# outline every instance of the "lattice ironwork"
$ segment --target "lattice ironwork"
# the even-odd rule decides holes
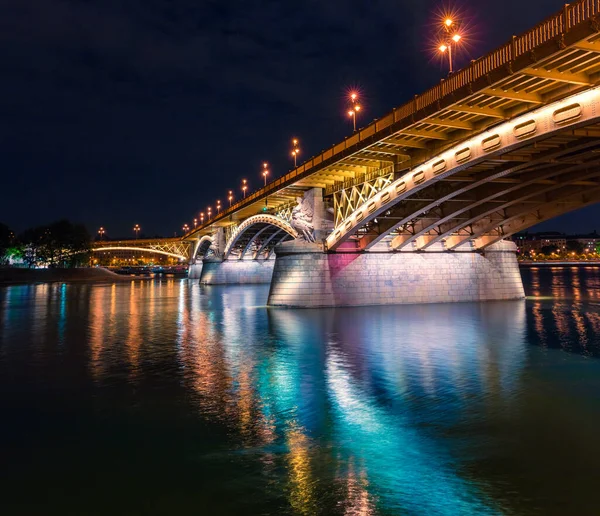
[[[394,166],[389,166],[361,176],[355,179],[343,183],[345,188],[333,193],[334,203],[334,217],[335,228],[339,227],[357,208],[376,195],[391,184],[394,179]]]
[[[96,242],[93,247],[94,252],[118,250],[127,250],[153,252],[185,260],[189,260],[193,251],[193,242],[183,241],[179,239],[145,239],[143,240],[109,241],[105,242]]]
[[[299,204],[295,201],[293,201],[279,206],[274,213],[277,217],[290,223],[292,219],[292,210]]]

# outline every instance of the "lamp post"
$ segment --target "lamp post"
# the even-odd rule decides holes
[[[350,94],[351,107],[348,111],[348,115],[352,118],[353,122],[353,127],[354,133],[356,130],[356,120],[358,112],[362,109],[358,101],[358,95],[355,91]]]
[[[294,159],[294,166],[296,169],[297,165],[297,155],[298,155],[300,151],[299,147],[299,143],[297,139],[292,139],[293,148],[291,153]]]
[[[200,216],[201,225],[203,225],[204,221],[204,213],[202,212],[201,211]]]
[[[182,228],[184,232],[185,235],[189,230],[189,228],[188,224],[184,224]]]
[[[449,70],[449,74],[453,74],[453,47],[456,47],[462,38],[460,31],[460,23],[450,17],[446,17],[443,22],[441,32],[442,35],[441,42],[438,48],[441,54],[448,54]]]
[[[248,187],[247,186],[247,180],[243,179],[242,182],[242,188],[241,188],[243,192],[243,196],[245,199],[246,195],[246,191]]]
[[[139,236],[139,233],[141,229],[142,228],[138,225],[140,224],[135,224],[134,228],[133,229],[136,234],[136,240]]]
[[[221,201],[219,200],[217,200],[217,211],[218,215],[220,213],[221,205]]]
[[[228,194],[229,207],[231,207],[233,198],[233,192],[230,190]]]
[[[105,229],[102,227],[100,227],[98,231],[98,234],[100,235],[100,239],[102,242],[105,233]]]
[[[211,218],[211,216],[212,208],[210,207],[207,208],[208,216],[208,220],[212,219]]]
[[[194,228],[198,227],[197,226],[197,222],[198,222],[197,218],[194,218]]]
[[[264,178],[264,185],[266,188],[267,181],[267,177],[269,173],[268,167],[268,163],[264,162],[263,165],[263,170],[262,174]]]

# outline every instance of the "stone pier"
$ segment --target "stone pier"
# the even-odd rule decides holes
[[[515,252],[517,247],[511,242],[503,241],[487,248],[485,252],[464,251],[458,252],[444,251],[440,244],[439,252],[352,252],[324,253],[321,245],[292,242],[282,244],[276,248],[276,259],[268,302],[272,306],[299,307],[325,307],[459,302],[519,299],[524,298],[524,291]]]
[[[202,271],[203,265],[202,261],[198,261],[200,262],[194,264],[190,264],[188,270],[188,279],[200,279]]]
[[[200,283],[210,285],[228,285],[251,284],[269,284],[271,280],[275,263],[275,259],[263,260],[215,260],[205,260],[202,265],[202,269],[200,277]]]

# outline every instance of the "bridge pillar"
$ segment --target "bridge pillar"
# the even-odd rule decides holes
[[[241,260],[237,259],[225,260],[218,260],[210,258],[203,261],[200,278],[200,283],[208,285],[229,285],[252,284],[270,284],[275,263],[275,259],[263,260]]]
[[[523,286],[516,257],[516,247],[513,242],[503,241],[488,247],[484,253],[472,252],[358,252],[324,253],[321,244],[308,244],[295,241],[281,244],[276,249],[276,259],[268,302],[272,306],[303,307],[323,307],[456,302],[519,299],[524,298]]]
[[[189,264],[188,273],[188,279],[200,279],[203,267],[203,265],[202,261],[198,261],[197,263],[191,263]]]

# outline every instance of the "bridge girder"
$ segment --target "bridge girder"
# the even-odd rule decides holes
[[[490,188],[489,183],[508,177],[516,177],[536,167],[561,166],[567,167],[571,164],[591,164],[589,156],[594,147],[598,147],[597,140],[578,136],[574,133],[573,129],[598,123],[600,118],[596,113],[600,102],[600,90],[595,88],[502,123],[487,132],[449,148],[420,167],[415,168],[380,191],[342,220],[336,220],[336,230],[327,238],[327,248],[334,251],[345,241],[353,237],[363,240],[359,248],[368,249],[382,240],[389,234],[436,208],[455,201],[458,196],[471,195],[482,187]],[[482,195],[480,200],[469,198],[453,210],[446,210],[449,215],[436,215],[440,225],[481,203],[492,202],[493,197]],[[449,193],[435,192],[430,202],[420,201],[410,206],[403,202],[416,196],[440,182],[446,182],[451,185]],[[432,221],[404,239],[399,245],[406,245],[436,228],[436,219]],[[369,228],[376,217],[390,218],[377,224],[384,227],[374,234]],[[494,185],[499,195],[506,190]],[[455,176],[464,180],[454,183]],[[498,160],[505,156],[506,161]]]
[[[201,232],[214,225],[227,226],[233,222],[237,224],[258,212],[267,198],[271,207],[283,205],[299,193],[313,187],[326,188],[329,195],[346,188],[347,181],[381,168],[395,160],[396,172],[405,167],[417,171],[436,157],[487,131],[492,135],[496,124],[518,117],[541,105],[545,105],[593,87],[600,78],[600,23],[600,0],[576,0],[551,17],[480,59],[383,117],[360,129],[343,141],[320,153],[281,178],[276,179],[246,199],[223,211],[195,231]],[[510,156],[490,151],[488,159],[480,163],[474,178],[466,174],[448,178],[441,171],[439,181],[474,183],[485,172],[507,161],[512,165],[529,162],[530,155]],[[582,128],[575,123],[574,131],[587,131],[590,138],[593,132],[600,133],[600,128]],[[543,146],[543,140],[535,135],[524,137],[524,141],[531,139]],[[351,234],[352,239],[358,233],[365,234],[363,225]],[[503,177],[494,181],[512,181],[511,177]],[[375,242],[381,240],[378,235],[369,235]],[[423,203],[425,199],[411,200],[407,202]],[[455,204],[455,198],[442,202]],[[368,200],[378,199],[376,194]]]

